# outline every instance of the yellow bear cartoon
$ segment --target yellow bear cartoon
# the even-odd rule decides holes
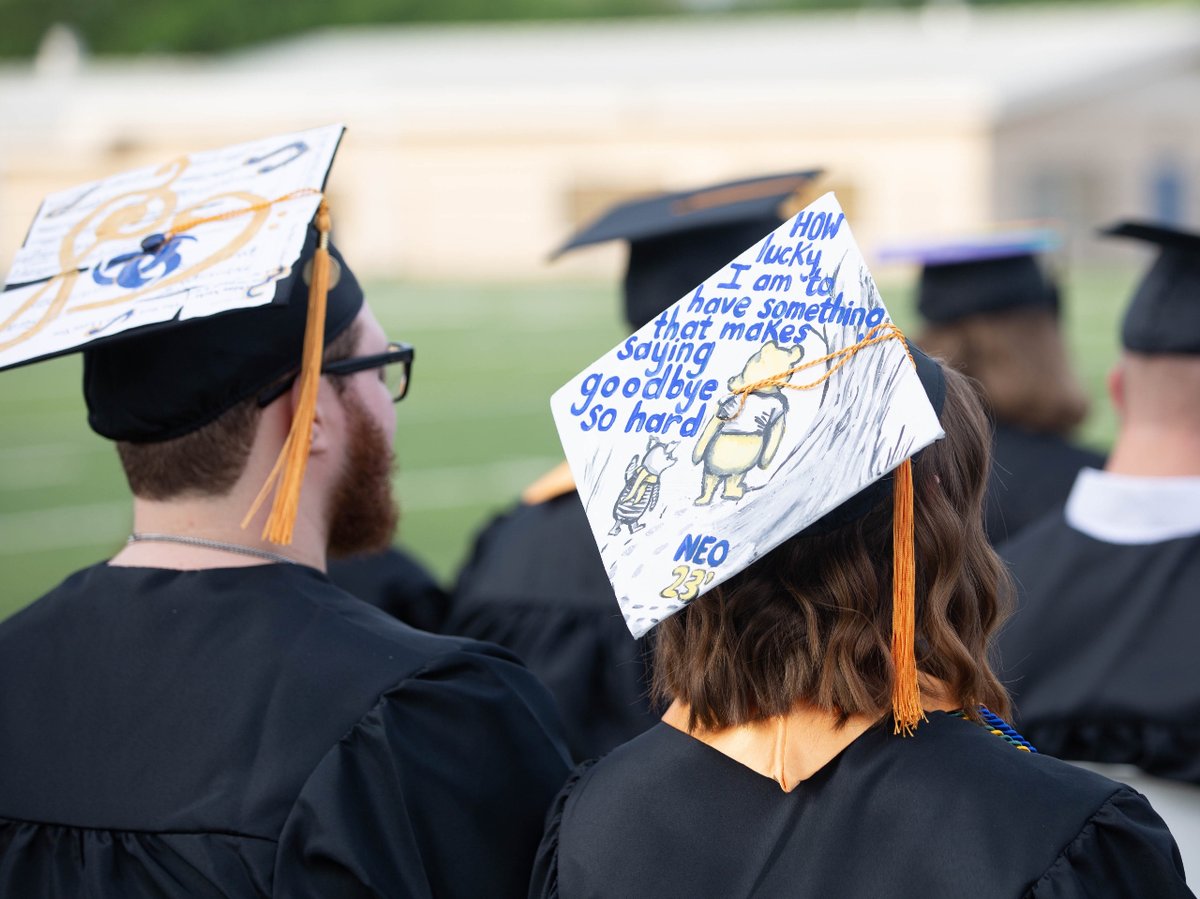
[[[727,385],[732,394],[723,399],[701,432],[692,452],[692,463],[703,463],[702,490],[694,505],[710,504],[719,486],[724,482],[722,497],[736,501],[744,495],[743,477],[755,466],[765,470],[774,458],[783,437],[788,404],[780,387],[774,386],[756,390],[748,394],[739,414],[740,397],[737,393],[748,385],[785,372],[799,364],[805,354],[802,346],[784,348],[773,342],[767,342],[747,361],[741,373],[730,378]]]

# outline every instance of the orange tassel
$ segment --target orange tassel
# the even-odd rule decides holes
[[[275,544],[286,545],[291,543],[299,504],[299,499],[311,445],[324,348],[324,334],[330,266],[328,243],[331,221],[326,203],[322,199],[315,221],[319,237],[317,247],[313,255],[305,334],[302,353],[299,396],[290,430],[276,463],[242,523],[246,528],[268,496],[275,491],[270,513],[262,533],[264,539]]]
[[[918,723],[926,719],[922,709],[915,654],[915,574],[913,488],[911,460],[905,460],[897,469],[894,476],[892,653],[895,670],[892,695],[894,730],[897,734],[912,735]]]

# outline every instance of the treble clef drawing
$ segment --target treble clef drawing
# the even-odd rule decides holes
[[[24,331],[5,341],[0,341],[0,351],[27,340],[41,331],[63,312],[82,272],[87,270],[86,259],[95,249],[109,241],[126,241],[161,227],[175,211],[178,197],[169,187],[189,165],[185,157],[168,163],[155,172],[155,177],[163,179],[159,184],[110,198],[89,212],[66,233],[59,246],[59,274],[52,276],[7,318],[0,322],[0,333],[4,332],[15,322],[40,305],[53,293],[37,321]]]
[[[242,249],[265,224],[271,208],[261,196],[241,189],[208,196],[181,210],[173,184],[190,166],[186,156],[163,166],[154,173],[155,184],[113,196],[89,212],[64,235],[59,246],[59,273],[49,278],[0,322],[0,334],[30,317],[37,317],[13,337],[0,341],[0,352],[32,338],[65,312],[76,313],[123,304],[152,292],[158,297],[168,287],[227,260]],[[234,213],[246,212],[231,220],[245,223],[235,235],[214,240],[190,234],[174,234],[176,229],[186,230],[198,226],[194,216],[199,208],[223,207]],[[117,295],[87,302],[89,291],[75,289],[89,282],[100,288],[117,286],[123,290]],[[91,277],[80,281],[80,275],[106,244],[113,244],[118,254],[91,267]],[[71,303],[75,291],[82,295]]]
[[[260,166],[258,173],[263,174],[273,171],[289,164],[309,151],[308,143],[298,140],[261,155],[252,157],[246,160],[245,165],[257,165],[292,150],[291,154],[275,162]]]

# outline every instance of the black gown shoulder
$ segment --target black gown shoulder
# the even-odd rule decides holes
[[[0,627],[0,895],[33,899],[243,896],[514,896],[523,893],[546,810],[569,767],[549,695],[512,656],[501,648],[419,632],[339,590],[315,569],[282,565],[186,572],[99,566],[80,572]]]
[[[399,620],[416,628],[433,633],[441,633],[450,604],[448,595],[429,571],[409,553],[396,547],[391,547],[381,552],[331,561],[328,571],[330,579],[343,590],[381,609]]]
[[[985,505],[985,528],[992,544],[997,545],[1017,535],[1026,527],[1066,501],[1079,471],[1084,467],[1103,468],[1105,456],[1054,435],[1033,433],[998,422],[994,433],[992,466]]]
[[[492,521],[479,535],[456,584],[447,631],[497,643],[513,651],[551,691],[562,713],[573,755],[579,760],[600,755],[650,727],[655,721],[648,698],[648,643],[633,638],[623,620],[578,494],[573,490],[544,502],[520,505]]]
[[[970,721],[934,712],[912,738],[894,737],[889,726],[873,727],[818,773],[786,794],[775,783],[664,723],[573,775],[551,809],[529,896],[568,899],[638,896],[769,897],[864,899],[884,896],[1004,899],[1104,899],[1108,897],[1190,897],[1175,843],[1162,822],[1141,795],[1113,781],[1044,756],[1022,752]]]
[[[1001,676],[1013,694],[1018,726],[1039,748],[1058,757],[1085,761],[1132,764],[1155,776],[1200,784],[1200,675],[1194,638],[1200,627],[1200,535],[1143,545],[1119,545],[1097,540],[1070,527],[1060,509],[1043,519],[1000,549],[1016,580],[1019,609],[998,637]]]

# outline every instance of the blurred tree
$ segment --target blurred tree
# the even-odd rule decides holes
[[[0,0],[0,57],[32,57],[48,29],[57,22],[68,25],[80,35],[90,52],[101,55],[158,52],[213,53],[326,26],[383,23],[416,23],[595,18],[758,11],[919,5],[927,0],[335,0],[83,0]],[[1030,2],[1026,0],[975,0],[980,3]]]

